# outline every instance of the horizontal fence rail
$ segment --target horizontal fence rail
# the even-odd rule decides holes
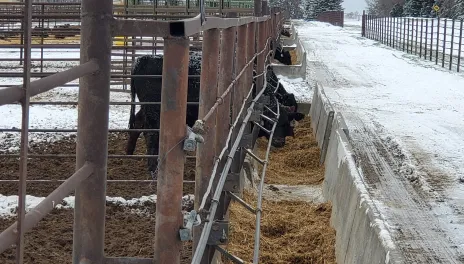
[[[380,17],[364,14],[362,21],[362,36],[378,41],[391,47],[433,62],[437,65],[450,70],[460,72],[463,65],[462,58],[464,57],[463,36],[463,19],[433,18],[397,17]]]

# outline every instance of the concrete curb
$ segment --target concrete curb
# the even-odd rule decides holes
[[[325,178],[323,184],[323,194],[325,201],[332,202],[331,224],[336,231],[336,241],[335,250],[337,263],[366,263],[370,264],[383,263],[402,263],[402,257],[395,248],[393,241],[390,236],[390,231],[385,223],[368,191],[361,174],[357,169],[355,156],[348,139],[349,131],[341,113],[335,113],[331,125],[326,111],[334,111],[321,86],[317,85],[314,94],[310,115],[313,120],[311,123],[319,145],[323,144],[320,139],[327,139],[327,148],[325,160]],[[331,126],[330,132],[322,127]]]

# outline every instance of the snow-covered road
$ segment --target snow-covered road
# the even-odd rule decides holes
[[[308,69],[310,82],[319,81],[337,110],[341,111],[347,120],[353,145],[360,159],[364,175],[374,197],[378,199],[378,205],[393,230],[398,246],[404,254],[406,263],[462,263],[464,255],[464,185],[461,181],[464,175],[464,75],[447,71],[428,62],[361,37],[359,21],[347,21],[344,28],[335,27],[324,23],[295,21],[296,28],[308,54]]]

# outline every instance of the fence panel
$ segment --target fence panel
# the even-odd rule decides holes
[[[461,67],[463,52],[462,48],[463,30],[463,20],[450,19],[444,18],[421,18],[399,17],[378,17],[363,13],[362,23],[362,35],[367,38],[375,40],[404,52],[418,56],[427,60],[434,61],[437,66],[440,62],[441,67],[453,70],[460,71]]]

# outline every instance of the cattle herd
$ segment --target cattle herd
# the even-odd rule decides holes
[[[298,112],[298,106],[294,95],[286,91],[273,71],[272,66],[268,66],[266,73],[267,85],[263,94],[271,97],[262,113],[267,117],[274,118],[273,113],[277,111],[276,98],[280,108],[280,114],[271,144],[277,148],[285,146],[285,138],[289,136],[294,136],[294,127],[295,121],[299,121],[304,118],[304,114]],[[140,102],[161,102],[162,79],[154,77],[133,77],[131,80],[131,101],[135,102],[136,95]],[[160,104],[143,104],[138,112],[135,111],[135,105],[131,105],[129,124],[129,129],[160,129]],[[190,55],[188,71],[189,76],[188,83],[187,102],[199,102],[200,88],[200,78],[198,77],[201,73],[201,65],[202,51],[190,51]],[[162,75],[163,69],[163,55],[145,55],[140,57],[134,62],[131,75]],[[147,155],[158,155],[159,141],[159,132],[143,132],[146,144]],[[186,123],[190,128],[194,125],[198,118],[199,107],[198,104],[187,104]],[[130,131],[126,148],[126,155],[133,155],[136,147],[137,140],[142,132],[137,130]],[[152,176],[156,177],[157,160],[153,158],[148,158],[148,170]],[[272,128],[272,123],[267,120],[262,120],[260,125],[269,130]],[[269,135],[261,130],[257,137],[265,137],[269,140]],[[275,60],[280,60],[284,57],[275,56]],[[280,54],[286,53],[280,50]]]

